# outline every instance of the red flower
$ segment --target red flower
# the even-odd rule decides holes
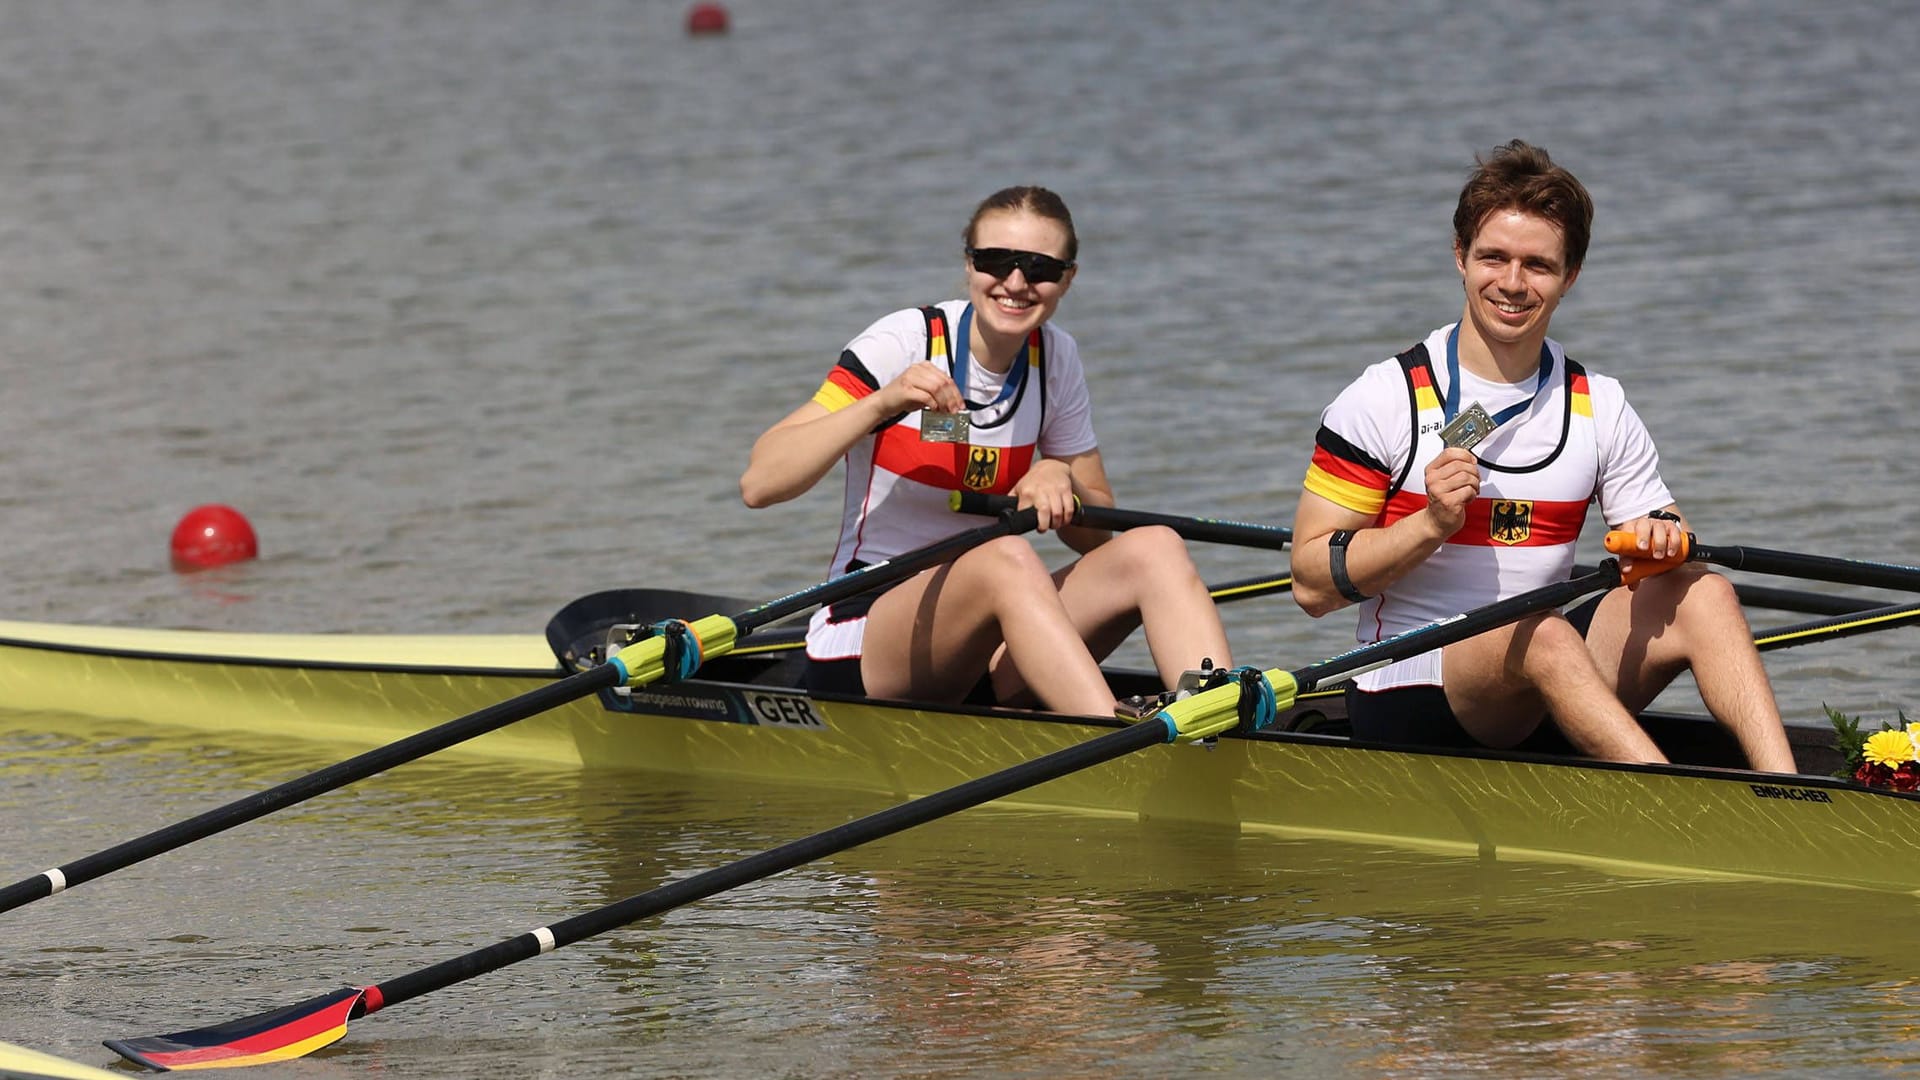
[[[1891,779],[1892,786],[1895,790],[1911,792],[1920,789],[1920,767],[1913,762],[1906,762],[1893,772]]]
[[[1882,764],[1863,762],[1854,773],[1854,781],[1870,787],[1895,787],[1895,772]],[[1911,768],[1911,762],[1903,767],[1903,769]]]

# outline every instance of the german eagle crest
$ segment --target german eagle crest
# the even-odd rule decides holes
[[[962,484],[970,490],[984,491],[993,487],[998,479],[1000,459],[1000,448],[986,446],[971,446],[962,479]]]
[[[1489,535],[1495,542],[1511,546],[1525,542],[1531,535],[1532,502],[1523,500],[1496,500],[1490,508]]]

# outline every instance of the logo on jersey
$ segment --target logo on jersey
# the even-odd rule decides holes
[[[1000,449],[996,447],[975,446],[970,448],[969,456],[962,480],[964,486],[973,490],[983,491],[992,488],[997,482],[1000,469]]]
[[[1533,502],[1522,500],[1497,500],[1490,506],[1489,535],[1493,541],[1511,546],[1525,542],[1531,535]]]

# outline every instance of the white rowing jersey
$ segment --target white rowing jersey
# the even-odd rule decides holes
[[[1589,503],[1598,502],[1604,520],[1617,525],[1673,503],[1659,472],[1654,443],[1615,379],[1587,372],[1550,338],[1543,349],[1541,375],[1519,384],[1491,383],[1446,362],[1456,326],[1450,324],[1399,356],[1369,367],[1323,412],[1305,488],[1346,508],[1375,516],[1375,526],[1386,526],[1425,508],[1424,467],[1445,448],[1438,433],[1450,417],[1448,406],[1477,402],[1493,415],[1515,410],[1472,450],[1482,461],[1482,486],[1461,528],[1427,559],[1384,591],[1359,605],[1358,641],[1368,643],[1569,577]],[[1356,677],[1362,690],[1442,683],[1438,650]]]
[[[845,455],[846,484],[840,535],[829,569],[834,576],[919,548],[983,523],[950,509],[951,491],[1007,494],[1038,458],[1070,456],[1096,449],[1090,399],[1077,345],[1071,335],[1049,323],[1037,329],[1008,373],[992,372],[969,355],[964,375],[956,376],[970,403],[965,442],[924,441],[918,410],[892,419],[856,442]],[[851,341],[813,399],[832,412],[848,406],[894,380],[913,362],[928,361],[951,373],[962,328],[971,317],[967,300],[953,300],[931,307],[896,311],[882,318]],[[821,611],[809,636],[809,654],[818,659],[858,655],[861,626],[844,625],[829,643],[827,611]]]

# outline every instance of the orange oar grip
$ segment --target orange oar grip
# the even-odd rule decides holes
[[[1638,536],[1634,531],[1616,530],[1606,533],[1604,545],[1608,552],[1632,560],[1632,566],[1622,566],[1622,583],[1631,586],[1646,578],[1673,569],[1686,561],[1692,552],[1693,538],[1690,533],[1682,533],[1680,552],[1671,557],[1657,559],[1638,552]]]

